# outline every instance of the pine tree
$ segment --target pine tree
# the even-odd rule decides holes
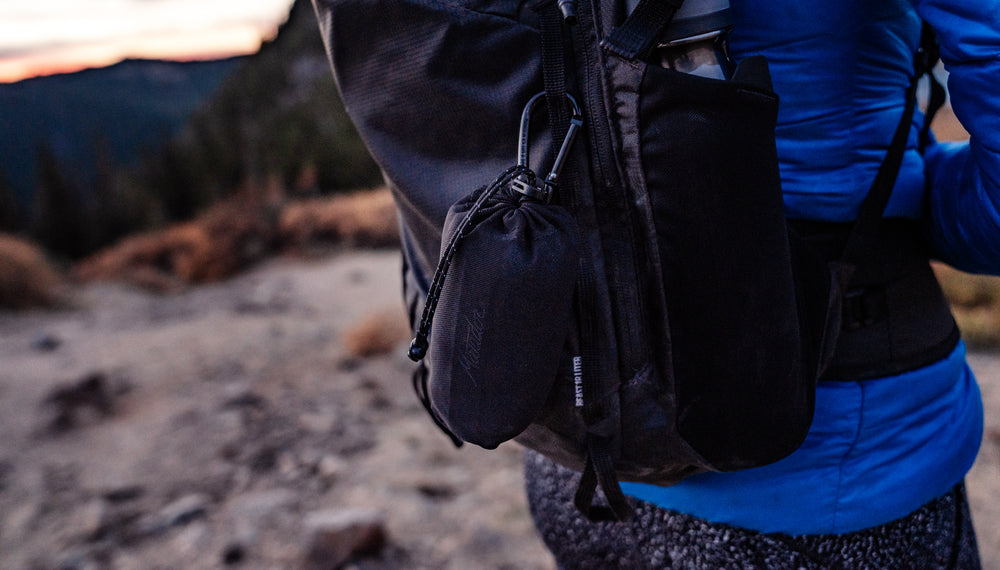
[[[0,232],[13,233],[17,233],[21,231],[25,228],[26,224],[20,207],[7,180],[6,173],[0,168]]]
[[[35,239],[51,252],[73,259],[79,259],[91,251],[94,243],[91,221],[79,187],[65,175],[57,157],[51,148],[46,144],[41,144],[36,148],[38,180],[36,185],[37,211],[37,218],[33,232]]]

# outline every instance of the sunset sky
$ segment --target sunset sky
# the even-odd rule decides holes
[[[294,0],[0,0],[0,82],[9,82],[32,76],[110,65],[124,58],[203,59],[256,52],[262,39],[270,38],[287,15]]]

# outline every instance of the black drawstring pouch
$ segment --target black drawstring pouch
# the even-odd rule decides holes
[[[566,208],[523,193],[525,188],[539,190],[534,174],[524,165],[512,167],[492,183],[452,205],[444,223],[442,254],[409,356],[418,361],[425,355],[432,363],[424,403],[439,422],[460,439],[491,449],[523,432],[543,408],[554,380],[562,351],[570,333],[574,290],[578,269],[579,229]]]

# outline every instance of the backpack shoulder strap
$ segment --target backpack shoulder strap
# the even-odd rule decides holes
[[[930,88],[928,104],[920,136],[919,149],[922,153],[930,141],[930,128],[935,115],[943,105],[946,99],[946,90],[933,73],[933,69],[940,59],[939,49],[933,29],[928,23],[924,22],[918,55],[916,72],[918,76],[928,74]]]
[[[863,203],[857,219],[850,233],[840,261],[853,265],[863,259],[873,240],[877,239],[878,230],[901,166],[909,137],[916,105],[916,94],[918,83],[923,75],[930,75],[931,95],[921,132],[921,151],[929,140],[929,128],[934,116],[944,101],[944,89],[931,72],[938,59],[936,39],[932,28],[924,21],[920,42],[915,59],[915,73],[906,92],[906,103],[902,117],[896,129],[885,158]]]
[[[626,59],[644,58],[655,46],[655,42],[666,28],[682,5],[683,0],[640,0],[637,6],[629,15],[623,24],[613,29],[602,43],[602,47]]]

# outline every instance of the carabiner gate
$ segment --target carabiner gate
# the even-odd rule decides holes
[[[583,116],[579,106],[571,94],[566,94],[573,111],[568,130],[549,173],[541,185],[537,185],[537,176],[530,170],[529,161],[529,130],[532,113],[537,104],[544,96],[546,92],[541,92],[532,97],[526,105],[522,114],[519,136],[519,144],[517,160],[517,165],[526,168],[527,172],[515,178],[511,183],[513,189],[531,198],[545,202],[549,201],[558,184],[558,179],[568,157],[578,131],[583,126]]]

